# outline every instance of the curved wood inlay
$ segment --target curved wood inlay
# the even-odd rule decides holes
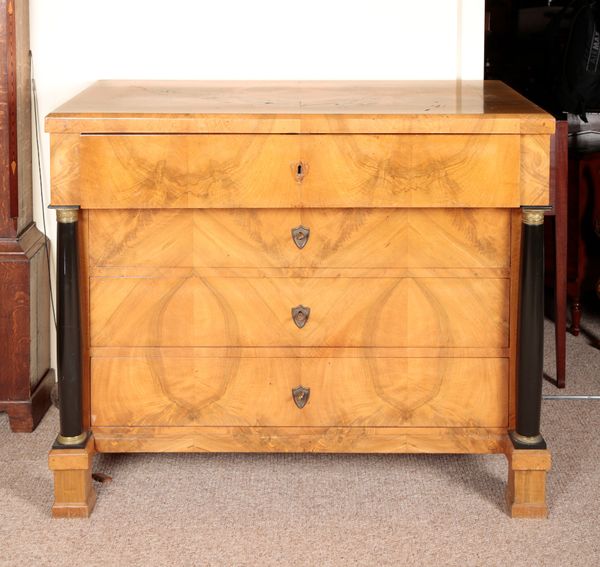
[[[412,358],[388,359],[335,358],[305,359],[268,358],[236,359],[235,368],[227,358],[192,358],[165,356],[162,362],[161,383],[168,384],[168,395],[157,384],[148,358],[92,358],[92,413],[94,426],[220,425],[277,426],[405,426],[500,427],[507,425],[508,367],[507,359]],[[289,393],[300,383],[312,390],[310,400],[300,413]]]
[[[273,278],[204,277],[193,275],[184,278],[150,277],[90,277],[91,309],[91,345],[99,346],[241,347],[245,346],[398,347],[507,347],[508,343],[509,280],[494,278]],[[290,307],[301,303],[311,307],[310,322],[300,331],[290,316]]]

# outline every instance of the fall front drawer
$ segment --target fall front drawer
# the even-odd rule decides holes
[[[519,205],[520,153],[520,137],[516,135],[437,135],[172,135],[86,135],[80,141],[81,169],[80,201],[83,208],[276,208],[297,207],[310,208],[333,207],[513,207]]]
[[[508,359],[486,358],[178,358],[168,356],[144,356],[146,357],[92,358],[92,425],[97,426],[185,426],[189,425],[300,426],[405,426],[500,427],[507,424],[508,374]],[[301,401],[295,402],[293,391],[301,384],[305,387]]]
[[[92,277],[90,284],[90,325],[92,346],[294,346],[364,347],[368,346],[401,347],[508,347],[509,280],[504,278],[423,277],[419,278],[271,277],[267,278],[203,277],[188,269],[180,269],[181,277]],[[293,308],[309,308],[305,322],[293,317]]]

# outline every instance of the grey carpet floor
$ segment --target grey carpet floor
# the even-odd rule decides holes
[[[98,502],[92,517],[86,520],[51,520],[52,480],[47,467],[47,451],[57,430],[57,410],[50,411],[34,434],[11,434],[5,416],[0,413],[0,565],[69,567],[244,566],[430,565],[435,566],[600,566],[600,401],[550,401],[543,404],[543,431],[553,453],[553,469],[549,476],[548,497],[551,514],[549,520],[512,520],[505,515],[504,496],[507,468],[504,456],[357,455],[102,455],[96,458],[94,470],[113,476],[113,483],[97,485]],[[582,337],[568,336],[568,388],[563,392],[546,382],[544,393],[600,394],[600,351],[591,344],[600,334],[600,317],[586,314]],[[554,379],[553,325],[546,322],[546,373]]]

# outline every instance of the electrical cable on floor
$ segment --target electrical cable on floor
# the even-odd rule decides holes
[[[41,209],[45,249],[48,268],[48,279],[50,299],[53,318],[55,328],[57,328],[57,320],[52,285],[49,241],[47,235],[44,199],[42,167],[41,163],[42,159],[39,120],[39,110],[37,92],[34,75],[34,69],[32,52],[30,49],[29,53],[31,74],[31,88],[32,102],[34,117],[37,158],[39,181],[41,205]]]
[[[544,395],[541,397],[545,400],[600,400],[600,395]]]

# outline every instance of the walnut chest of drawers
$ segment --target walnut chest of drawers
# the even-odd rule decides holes
[[[101,82],[95,84],[46,118],[51,136],[52,204],[59,222],[59,385],[61,397],[61,431],[49,457],[55,476],[55,516],[82,516],[90,513],[95,496],[89,479],[93,452],[228,451],[506,453],[509,459],[508,503],[513,515],[545,516],[544,480],[550,457],[539,431],[541,372],[541,216],[548,201],[549,139],[554,127],[553,118],[498,82]]]

